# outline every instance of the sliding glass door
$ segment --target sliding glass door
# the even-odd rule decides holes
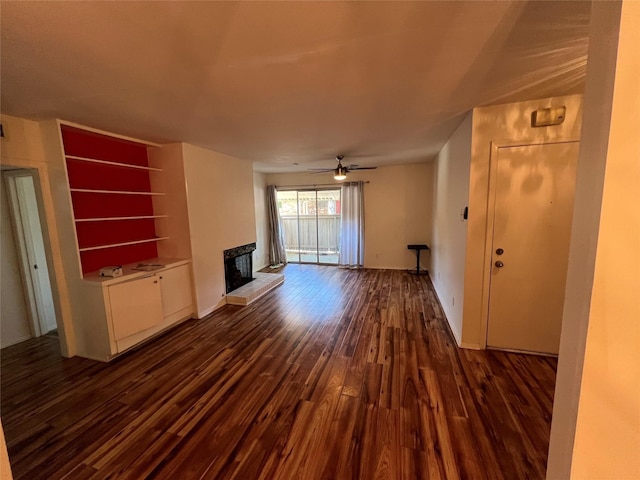
[[[340,205],[340,189],[306,189],[304,190],[281,190],[277,191],[278,206],[283,225],[287,258],[288,262],[299,263],[337,264],[339,251]]]

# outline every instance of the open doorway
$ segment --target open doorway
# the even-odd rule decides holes
[[[0,318],[1,347],[6,347],[28,339],[57,331],[57,321],[51,282],[50,278],[39,204],[37,173],[29,169],[13,168],[2,166],[2,233],[2,310]]]

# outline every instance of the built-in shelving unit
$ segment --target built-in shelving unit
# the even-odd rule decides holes
[[[170,237],[156,237],[156,238],[140,240],[136,241],[124,242],[117,244],[112,244],[100,245],[92,247],[80,248],[79,251],[82,252],[96,250],[133,245],[164,240],[168,239]]]
[[[156,243],[169,238],[156,234],[156,223],[168,218],[166,214],[155,211],[153,198],[163,197],[165,192],[151,191],[151,175],[162,175],[162,169],[149,165],[146,144],[133,141],[61,123],[61,129],[67,174],[73,210],[78,250],[83,275],[105,266],[126,264],[159,256]]]
[[[74,188],[70,188],[70,191],[75,192],[82,192],[98,194],[107,194],[130,195],[166,195],[161,192],[134,191],[107,190],[86,189]]]
[[[96,163],[127,168],[129,168],[160,172],[163,169],[151,167],[138,165],[133,165],[124,163],[109,161],[101,160],[90,158],[74,156],[70,155],[66,155],[67,159],[82,161],[87,162]]]
[[[100,222],[105,221],[128,220],[150,219],[161,218],[167,218],[169,215],[150,215],[148,216],[133,216],[111,217],[87,218],[79,219],[75,219],[75,223],[82,222],[89,222],[96,221]]]

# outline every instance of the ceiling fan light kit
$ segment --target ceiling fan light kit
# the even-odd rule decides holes
[[[346,171],[343,166],[340,163],[339,165],[335,170],[334,175],[334,179],[340,181],[345,180],[346,178]]]
[[[345,155],[336,155],[336,161],[338,162],[338,166],[334,169],[332,168],[310,169],[308,170],[315,174],[320,173],[324,173],[333,172],[335,180],[339,181],[346,180],[348,172],[355,170],[372,170],[378,167],[360,167],[357,165],[351,165],[347,167],[344,167],[341,162]]]

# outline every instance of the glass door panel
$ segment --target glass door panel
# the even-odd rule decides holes
[[[283,229],[287,262],[300,263],[300,251],[298,237],[298,208],[297,191],[277,191],[277,201]]]
[[[318,221],[317,225],[318,237],[318,245],[319,263],[338,264],[340,233],[340,196],[341,192],[338,188],[337,190],[321,190],[317,191],[317,213]]]
[[[340,189],[328,190],[277,191],[277,196],[279,212],[281,217],[285,240],[285,248],[288,262],[297,263],[308,263],[337,264],[339,255],[340,205]]]
[[[300,256],[300,262],[305,263],[318,263],[318,233],[317,224],[316,191],[298,191],[298,222],[299,234]]]

